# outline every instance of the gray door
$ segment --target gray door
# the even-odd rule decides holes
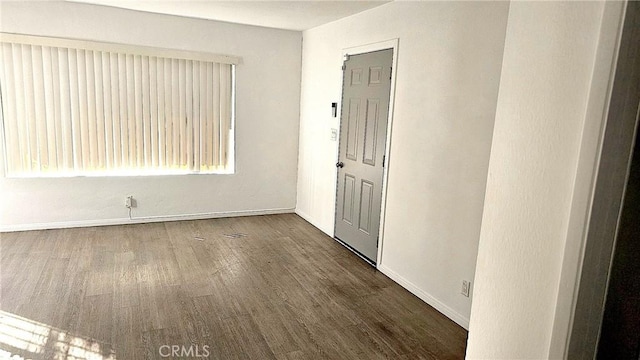
[[[380,220],[383,173],[390,91],[393,49],[389,49],[358,55],[352,55],[344,62],[343,89],[338,168],[335,237],[342,241],[371,261],[376,262],[378,235]]]

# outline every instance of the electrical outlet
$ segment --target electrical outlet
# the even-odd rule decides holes
[[[465,280],[463,280],[462,283],[461,294],[465,296],[465,297],[469,297],[470,295],[470,290],[471,284],[469,281]]]
[[[134,207],[133,202],[133,196],[127,196],[125,200],[125,206],[126,208],[130,208]]]

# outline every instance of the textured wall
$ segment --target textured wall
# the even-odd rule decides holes
[[[540,359],[549,357],[564,252],[566,245],[580,150],[592,81],[604,3],[600,2],[513,2],[510,7],[501,78],[478,255],[467,355],[469,359]]]

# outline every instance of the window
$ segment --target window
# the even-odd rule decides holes
[[[22,177],[137,174],[135,175],[233,172],[234,71],[237,58],[198,53],[73,40],[6,34],[1,34],[0,84],[6,171],[8,176]]]

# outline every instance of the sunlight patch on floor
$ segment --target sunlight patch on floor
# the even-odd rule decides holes
[[[88,338],[72,335],[65,331],[0,310],[0,359],[10,359],[20,360],[34,356],[39,357],[47,353],[52,359],[61,360],[116,360],[115,352],[111,349],[103,346],[95,340]]]

